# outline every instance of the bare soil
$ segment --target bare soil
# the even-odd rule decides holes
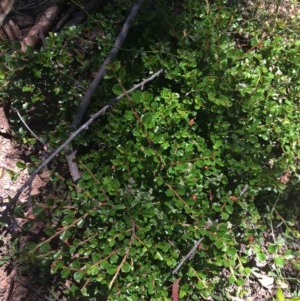
[[[0,301],[38,301],[51,300],[45,297],[45,289],[35,283],[39,282],[23,274],[22,269],[13,257],[13,249],[16,249],[16,245],[12,241],[11,234],[3,227],[0,234]],[[5,203],[9,201],[9,197],[13,197],[22,184],[26,181],[28,174],[26,169],[22,170],[16,167],[17,162],[29,163],[24,161],[25,155],[28,151],[14,141],[12,133],[10,131],[9,124],[3,108],[0,106],[0,210],[5,209]],[[38,195],[41,187],[45,186],[47,179],[47,172],[45,172],[42,177],[37,177],[33,183],[31,190],[22,194],[19,201],[24,203],[28,201],[28,195]],[[14,227],[16,231],[25,222],[21,219],[16,219]],[[26,245],[26,236],[23,242]]]

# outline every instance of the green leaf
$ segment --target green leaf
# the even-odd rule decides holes
[[[51,249],[51,247],[49,243],[50,242],[42,242],[39,244],[39,248],[40,252],[44,253],[48,253]]]
[[[37,206],[33,207],[33,214],[38,217],[43,213],[45,212],[45,208],[41,206]]]
[[[25,169],[26,168],[26,164],[22,163],[24,162],[18,161],[16,164],[17,167],[21,169]]]
[[[23,86],[22,88],[22,92],[29,92],[33,91],[34,88],[31,86]]]
[[[73,269],[79,269],[80,267],[80,262],[77,260],[76,260],[74,261],[70,264],[70,267]]]
[[[117,96],[122,94],[123,92],[122,87],[116,84],[116,85],[113,86],[112,90],[115,95],[117,95]]]
[[[230,246],[227,250],[227,254],[233,258],[235,258],[237,254],[236,249],[231,247]]]
[[[129,110],[125,111],[124,116],[124,117],[127,121],[131,121],[135,119],[134,115],[132,111],[127,111]]]
[[[278,249],[278,246],[275,244],[270,244],[270,246],[269,244],[267,248],[268,250],[271,254],[272,254],[276,253]]]
[[[222,210],[221,215],[223,220],[228,220],[229,216],[229,214],[223,211]]]
[[[114,246],[116,242],[114,238],[109,238],[108,243],[110,247],[113,247]]]
[[[298,270],[299,272],[300,270],[300,263],[298,263],[294,262],[293,264],[294,268]]]
[[[116,73],[117,72],[118,72],[121,67],[121,62],[119,61],[114,61],[114,62],[107,66],[106,69],[109,70],[110,70]]]
[[[117,267],[111,266],[109,266],[106,270],[109,275],[114,275],[116,273],[117,269]]]
[[[281,288],[278,288],[276,295],[277,295],[278,301],[285,301],[285,297],[284,296]]]
[[[126,262],[122,265],[121,271],[122,269],[122,272],[126,273],[130,272],[131,268],[130,264]]]
[[[163,259],[163,258],[160,252],[156,252],[155,257],[155,259],[158,259],[162,261]]]
[[[94,276],[98,274],[100,270],[100,268],[98,266],[94,265],[92,267],[87,270],[87,273],[90,275]]]
[[[86,287],[83,287],[81,290],[82,295],[86,297],[89,297],[90,296]]]
[[[214,242],[214,243],[218,249],[219,249],[223,248],[224,244],[222,240],[219,239]]]
[[[276,257],[275,256],[274,261],[277,266],[283,267],[285,264],[285,259],[281,257]]]
[[[257,252],[257,254],[256,254],[259,261],[265,261],[266,259],[266,255],[265,254],[261,252]]]
[[[74,280],[78,282],[85,277],[85,274],[81,271],[76,271],[73,275]]]
[[[9,255],[1,255],[0,262],[0,266],[2,266],[8,263],[11,258]]]
[[[78,228],[82,228],[84,224],[84,219],[82,219],[78,221],[77,224]]]
[[[59,236],[62,241],[66,240],[70,237],[71,237],[72,234],[70,230],[65,230],[67,231],[63,231]]]
[[[233,207],[229,204],[228,203],[225,207],[225,209],[228,214],[232,214],[233,211]]]
[[[101,257],[100,256],[99,254],[95,253],[94,252],[91,256],[92,260],[93,265],[94,264],[99,262]]]
[[[117,263],[118,262],[119,256],[117,254],[113,254],[110,258],[110,263],[113,264]]]
[[[101,268],[106,270],[108,268],[109,264],[109,262],[108,261],[104,261],[100,263]]]
[[[153,127],[154,125],[154,118],[153,114],[149,112],[149,113],[144,114],[142,117],[143,125],[147,128]]]
[[[69,269],[64,269],[61,271],[61,275],[63,279],[66,279],[70,276],[71,272]]]
[[[289,260],[295,258],[295,255],[293,251],[291,250],[287,250],[284,254],[284,258],[287,260]]]

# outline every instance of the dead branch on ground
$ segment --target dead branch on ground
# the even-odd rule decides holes
[[[144,0],[137,0],[131,9],[130,13],[125,22],[112,48],[104,61],[101,66],[94,79],[91,83],[82,99],[77,112],[73,121],[71,125],[71,131],[77,129],[80,124],[90,102],[93,95],[103,78],[106,72],[106,68],[112,61],[116,56],[120,48],[128,34],[130,28],[133,20],[137,14]],[[75,153],[70,144],[66,154],[66,159],[73,182],[76,183],[80,177],[79,169],[77,164],[75,161]]]

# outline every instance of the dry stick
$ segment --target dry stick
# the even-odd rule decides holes
[[[192,257],[196,251],[198,247],[204,238],[204,237],[200,239],[194,244],[194,245],[190,251],[189,250],[188,254],[183,257],[180,262],[172,272],[173,275],[177,274],[179,270],[183,265],[186,261]]]
[[[113,46],[108,55],[104,61],[98,72],[83,97],[78,110],[74,119],[71,125],[71,131],[76,130],[79,126],[90,102],[93,94],[103,78],[106,70],[106,67],[110,64],[117,54],[127,35],[132,22],[136,15],[144,0],[137,0],[131,9],[130,13],[125,22]],[[66,159],[73,182],[76,182],[80,177],[79,169],[75,162],[75,153],[70,146],[66,154]]]
[[[81,127],[69,135],[69,137],[44,160],[32,173],[25,183],[20,187],[14,196],[9,202],[6,206],[1,215],[0,221],[8,222],[8,215],[14,207],[17,201],[24,190],[29,187],[34,179],[39,173],[39,172],[49,164],[56,155],[57,155],[71,143],[82,131],[86,129],[99,117],[105,114],[107,110],[122,99],[125,95],[130,93],[142,87],[147,83],[151,81],[164,71],[162,69],[152,75],[148,78],[137,84],[127,91],[126,91],[109,102],[103,108],[92,115],[88,121],[84,123]]]
[[[176,267],[172,272],[173,275],[177,274],[180,269],[186,261],[192,257],[203,240],[204,238],[203,236],[201,239],[197,240],[197,241],[192,248],[188,253],[188,254],[184,256]],[[212,223],[209,219],[206,224],[203,228],[205,230],[209,229],[212,225]],[[218,223],[218,219],[217,220],[216,218],[215,223]]]
[[[23,118],[20,113],[17,109],[13,108],[17,114],[21,121],[24,125],[34,138],[38,140],[41,144],[47,147],[48,147],[42,140],[42,139],[37,136],[31,129],[27,124]]]
[[[71,129],[77,129],[80,124],[88,106],[90,102],[92,96],[102,79],[105,73],[107,66],[111,63],[113,59],[117,54],[128,33],[130,27],[132,22],[138,11],[143,1],[144,0],[137,0],[133,6],[129,15],[123,26],[121,31],[118,36],[112,48],[109,53],[89,87],[84,96],[80,104],[79,108],[75,117],[71,125]]]
[[[52,5],[47,8],[39,18],[37,22],[29,31],[21,42],[21,50],[25,52],[27,50],[28,46],[34,47],[38,42],[44,39],[45,35],[49,30],[54,22],[60,10],[59,6],[55,5]]]
[[[1,11],[0,18],[0,27],[5,26],[8,21],[9,21],[9,17],[8,17],[10,12],[12,11],[14,4],[15,1],[7,1],[3,3],[3,0],[2,3],[0,5],[0,13]]]

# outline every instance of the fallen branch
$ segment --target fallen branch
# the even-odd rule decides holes
[[[8,24],[9,19],[9,15],[12,10],[14,5],[14,1],[3,0],[5,1],[1,1],[0,6],[0,27],[5,26],[7,22]]]
[[[3,30],[11,41],[19,41],[21,36],[21,33],[17,24],[16,24],[11,20],[9,19],[9,15],[13,7],[14,3],[14,1],[8,0],[2,0],[0,4],[0,27],[3,27]]]
[[[77,112],[73,121],[71,125],[71,131],[76,130],[80,124],[90,102],[93,94],[100,83],[104,76],[106,71],[106,67],[110,64],[117,54],[127,35],[132,22],[136,15],[144,0],[137,0],[131,9],[130,13],[125,22],[112,48],[104,61],[101,66],[94,79],[91,83],[85,94],[82,99]],[[70,146],[66,153],[66,159],[73,182],[76,183],[80,177],[79,169],[75,161],[75,154],[71,146]]]
[[[43,40],[46,34],[50,29],[58,15],[60,10],[59,6],[55,5],[48,7],[43,13],[36,24],[32,27],[24,38],[21,42],[21,49],[25,52],[28,46],[33,47],[38,43],[38,42]]]
[[[7,206],[3,211],[1,215],[0,222],[9,222],[8,216],[11,212],[15,206],[20,196],[31,184],[34,179],[39,173],[42,169],[46,167],[53,159],[56,156],[70,144],[82,131],[87,129],[97,118],[105,114],[107,110],[118,102],[127,94],[131,93],[136,90],[143,87],[147,83],[151,81],[164,71],[162,69],[157,72],[150,76],[150,77],[135,85],[130,89],[121,94],[109,102],[103,108],[92,115],[88,121],[84,123],[81,127],[69,135],[69,137],[46,158],[32,173],[25,183],[20,187],[16,193],[13,198],[11,198],[8,204],[3,204]]]
[[[128,33],[131,24],[139,9],[142,4],[143,0],[137,0],[133,6],[129,15],[123,26],[121,31],[116,39],[114,44],[108,55],[104,61],[94,79],[87,90],[80,104],[79,108],[75,117],[71,125],[71,129],[77,129],[80,124],[88,106],[91,100],[91,98],[96,89],[103,78],[106,70],[106,67],[110,64],[117,54]]]

